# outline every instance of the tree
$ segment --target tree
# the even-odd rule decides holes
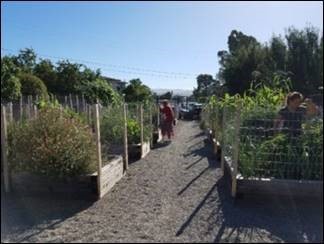
[[[106,106],[106,105],[111,104],[116,104],[121,102],[121,98],[119,94],[103,79],[99,78],[97,78],[93,81],[92,79],[91,81],[87,80],[82,81],[82,82],[78,88],[78,90],[80,94],[84,94],[86,100],[90,103],[94,103],[99,99],[102,104]]]
[[[34,70],[34,74],[38,77],[43,81],[47,88],[48,92],[53,93],[59,93],[57,92],[61,89],[57,86],[59,85],[57,81],[57,74],[55,68],[55,67],[50,60],[46,59],[45,60],[41,60],[37,65],[36,63]]]
[[[171,100],[171,99],[173,95],[173,91],[169,91],[159,96],[160,99],[164,99]]]
[[[123,90],[123,92],[125,95],[125,101],[128,102],[141,102],[150,101],[153,99],[151,90],[146,85],[142,84],[141,80],[139,79],[134,79],[129,81],[130,84]]]
[[[14,64],[14,61],[12,57],[4,56],[6,57],[1,58],[1,98],[5,101],[12,101],[18,99],[21,95],[21,85],[17,76],[19,72],[19,68]]]
[[[84,76],[83,77],[82,73],[80,69],[85,66],[84,65],[75,63],[71,63],[67,60],[65,60],[57,63],[56,74],[57,72],[57,81],[56,92],[63,95],[68,95],[69,93],[73,94],[77,94],[79,89],[79,87]]]
[[[228,50],[223,50],[218,52],[220,68],[217,76],[222,84],[222,87],[226,88],[231,95],[236,94],[243,94],[248,90],[253,82],[253,86],[265,84],[275,87],[274,81],[274,77],[280,76],[283,80],[290,79],[292,84],[292,89],[303,92],[306,96],[318,92],[318,87],[323,85],[323,41],[319,37],[318,30],[312,26],[308,26],[303,30],[298,30],[291,26],[286,32],[285,40],[280,36],[273,36],[268,44],[261,45],[253,36],[248,36],[239,31],[233,30],[228,38]]]
[[[15,57],[15,62],[17,66],[21,68],[23,72],[32,73],[32,71],[34,68],[36,64],[36,59],[37,55],[36,54],[32,48],[26,48],[21,50],[17,57]]]
[[[279,35],[279,37],[273,36],[270,42],[270,54],[274,63],[274,67],[272,67],[273,72],[274,71],[279,70],[283,71],[286,70],[287,52],[287,47],[284,41]]]
[[[286,38],[288,46],[288,52],[287,69],[293,73],[292,79],[293,89],[300,91],[307,95],[312,93],[322,84],[321,71],[322,68],[320,64],[319,53],[320,48],[319,44],[319,39],[318,30],[313,27],[309,26],[302,30],[298,30],[293,27],[289,28],[286,34]]]
[[[196,87],[193,91],[193,94],[196,100],[199,101],[204,102],[205,98],[207,98],[207,96],[211,94],[213,85],[214,85],[215,81],[213,78],[213,76],[208,74],[201,74],[197,76],[197,89]]]

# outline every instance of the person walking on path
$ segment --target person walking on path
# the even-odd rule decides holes
[[[173,128],[174,114],[173,110],[172,109],[167,100],[164,100],[162,104],[163,104],[163,108],[160,110],[162,115],[161,126],[163,139],[164,141],[164,138],[167,134],[167,136],[170,142],[171,141],[171,137],[174,136]]]

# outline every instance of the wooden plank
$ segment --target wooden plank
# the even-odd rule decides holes
[[[97,181],[98,193],[98,197],[101,198],[102,196],[101,182],[102,164],[101,146],[100,135],[100,130],[99,111],[99,106],[100,105],[97,104],[93,105],[94,118],[95,124],[95,135],[96,143],[97,161],[97,170],[98,174]]]
[[[10,192],[10,182],[9,169],[7,155],[8,151],[7,144],[7,124],[6,111],[6,107],[3,105],[1,105],[1,144],[3,169],[4,183],[5,192],[7,193]]]
[[[238,185],[237,192],[247,194],[252,194],[259,195],[257,194],[272,195],[295,196],[323,197],[323,181],[311,181],[295,180],[273,179],[261,179],[257,180],[245,179],[239,179],[238,177],[237,182]]]
[[[141,158],[144,158],[150,151],[150,142],[143,142],[145,143],[141,144]]]
[[[112,188],[123,176],[124,175],[123,170],[123,161],[121,157],[119,156],[112,162],[111,162],[103,168],[103,170],[100,181],[101,185],[101,197],[105,195],[108,191],[112,189]]]

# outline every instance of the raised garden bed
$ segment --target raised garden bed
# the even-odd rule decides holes
[[[224,170],[228,172],[231,178],[232,196],[247,194],[256,195],[256,194],[261,195],[278,195],[287,196],[302,197],[323,198],[323,181],[313,180],[301,180],[285,179],[263,178],[258,178],[254,177],[244,178],[239,172],[235,176],[234,169],[234,163],[231,158],[225,156],[224,161],[225,165]]]
[[[155,144],[161,141],[162,139],[162,133],[160,127],[159,129],[153,132],[153,144]]]
[[[65,197],[80,198],[96,198],[98,195],[98,190],[97,181],[98,173],[96,172],[92,174],[59,180],[54,180],[44,176],[34,175],[30,173],[18,173],[12,174],[13,191],[21,195],[34,196],[40,196],[48,194],[57,194]],[[103,164],[101,176],[101,197],[107,193],[124,175],[123,160],[121,156],[111,156],[108,161],[103,159]]]
[[[148,142],[144,142],[142,147],[141,143],[135,144],[129,144],[128,147],[128,155],[130,159],[137,159],[144,158],[150,151],[150,143]]]

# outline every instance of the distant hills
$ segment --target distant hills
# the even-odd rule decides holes
[[[180,89],[152,89],[152,91],[156,93],[158,95],[160,95],[170,91],[173,91],[173,95],[188,96],[192,95],[192,90]]]

